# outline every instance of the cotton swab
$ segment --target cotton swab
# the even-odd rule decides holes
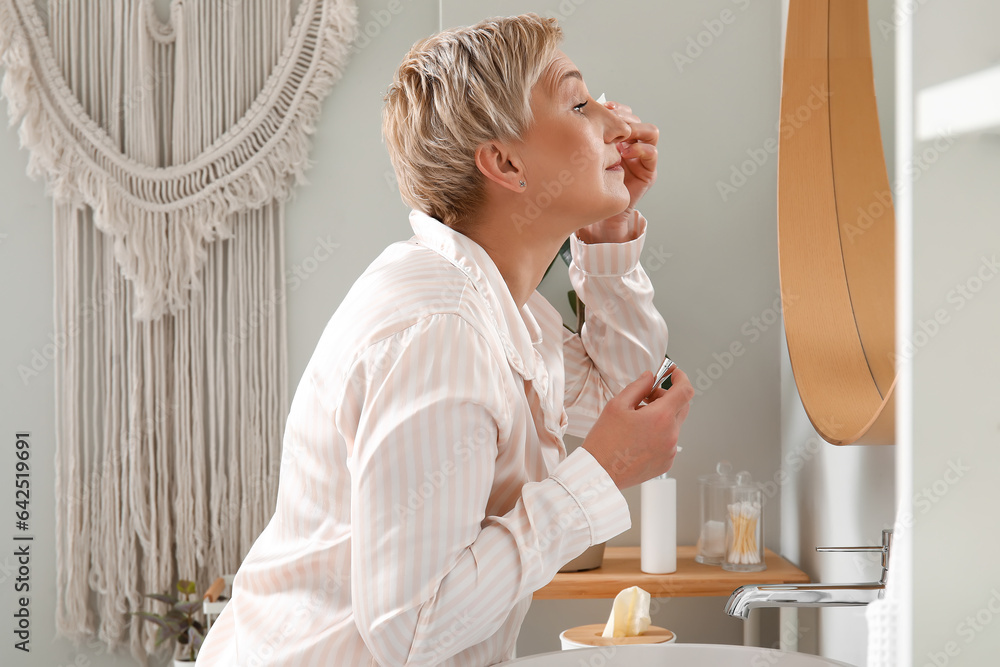
[[[731,540],[728,546],[727,560],[731,563],[740,564],[756,564],[760,562],[760,552],[758,548],[757,524],[760,514],[760,506],[757,502],[741,501],[728,505],[732,530]]]

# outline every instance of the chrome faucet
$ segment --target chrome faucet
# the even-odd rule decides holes
[[[747,585],[736,589],[730,597],[725,610],[731,616],[747,620],[752,609],[760,607],[819,607],[842,606],[863,606],[884,597],[892,538],[892,530],[882,530],[882,545],[867,547],[818,547],[817,552],[882,552],[882,572],[878,582],[851,584],[799,584]]]

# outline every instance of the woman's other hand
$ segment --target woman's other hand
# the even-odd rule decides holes
[[[605,469],[620,490],[637,485],[670,469],[676,455],[681,426],[687,417],[694,394],[694,389],[685,373],[678,368],[672,375],[672,385],[668,391],[654,386],[654,375],[647,371],[608,402],[584,441],[583,445]],[[644,405],[644,399],[651,401]]]

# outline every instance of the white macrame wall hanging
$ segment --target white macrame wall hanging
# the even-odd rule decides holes
[[[72,639],[96,636],[111,648],[126,644],[141,662],[153,648],[153,627],[132,621],[128,611],[164,611],[141,594],[168,590],[179,577],[205,583],[236,568],[273,512],[287,398],[283,241],[284,203],[309,166],[309,142],[324,97],[340,77],[358,29],[354,0],[173,0],[167,24],[158,19],[152,0],[51,0],[38,6],[31,0],[0,0],[0,61],[5,69],[2,91],[29,157],[28,174],[45,179],[54,204],[56,362],[57,632]]]

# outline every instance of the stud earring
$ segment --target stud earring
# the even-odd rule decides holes
[[[526,186],[526,182],[524,180],[520,180],[519,183],[520,187],[524,187]]]

